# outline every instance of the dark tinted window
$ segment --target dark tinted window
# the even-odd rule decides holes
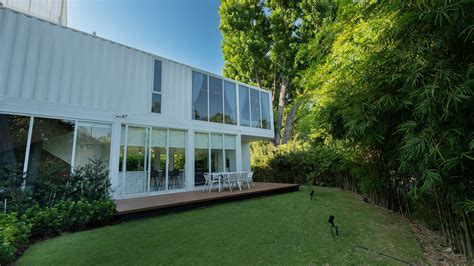
[[[202,74],[197,72],[193,72],[192,87],[192,96],[193,108],[192,119],[199,120],[208,121],[208,100],[207,75]]]
[[[209,120],[213,122],[223,123],[223,95],[222,80],[211,76],[209,76]]]
[[[162,62],[157,60],[155,60],[154,69],[154,78],[153,91],[156,92],[161,92],[161,87],[162,69]]]
[[[152,112],[157,113],[161,113],[161,94],[157,94],[153,93],[152,96]]]

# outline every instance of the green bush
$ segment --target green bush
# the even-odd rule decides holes
[[[7,265],[15,256],[17,250],[27,245],[30,232],[30,228],[28,223],[18,219],[16,213],[12,213],[12,214],[0,216],[0,265]]]
[[[28,209],[22,217],[22,219],[30,224],[32,233],[31,237],[37,239],[59,235],[63,232],[70,231],[68,232],[78,231],[93,227],[100,226],[112,221],[115,213],[115,203],[110,199],[105,199],[97,201],[88,201],[84,199],[81,199],[77,201],[68,200],[59,202],[51,207],[42,208],[37,205]]]
[[[275,147],[270,143],[261,142],[252,144],[252,159],[251,163],[255,181],[306,184],[312,184],[325,186],[344,187],[350,190],[356,190],[357,177],[351,171],[355,158],[353,150],[346,150],[341,143],[330,145],[315,144],[310,146],[310,145],[297,142],[293,142]]]
[[[8,215],[0,217],[0,265],[5,265],[11,262],[20,248],[27,245],[29,239],[37,240],[58,235],[62,233],[82,230],[107,224],[113,220],[115,213],[115,204],[110,195],[110,181],[108,175],[108,169],[102,161],[93,159],[85,165],[77,168],[70,174],[64,172],[62,168],[50,163],[44,163],[35,178],[27,179],[27,187],[23,188],[25,177],[22,168],[15,165],[1,165],[0,170],[0,196],[2,200],[7,198],[8,206],[7,211]]]
[[[58,235],[61,231],[62,227],[61,228],[63,218],[61,214],[56,207],[50,207],[42,208],[38,205],[36,205],[26,210],[21,219],[25,221],[30,224],[31,228],[31,237],[35,239],[41,238],[49,236],[54,236]]]

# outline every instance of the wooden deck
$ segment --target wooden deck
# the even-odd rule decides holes
[[[117,215],[121,218],[137,218],[182,211],[212,205],[227,202],[236,201],[275,194],[288,193],[286,192],[298,191],[299,186],[294,184],[266,183],[255,182],[255,187],[247,188],[243,188],[240,192],[238,188],[233,190],[232,192],[226,189],[220,192],[214,190],[209,193],[198,191],[184,192],[169,194],[116,200],[117,210]]]

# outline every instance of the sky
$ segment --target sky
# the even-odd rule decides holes
[[[219,0],[68,0],[67,4],[68,14],[68,26],[89,33],[95,31],[98,36],[142,50],[217,74],[222,74],[223,62],[223,56],[221,50],[222,37],[219,30]]]

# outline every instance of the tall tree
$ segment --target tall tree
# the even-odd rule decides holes
[[[222,0],[219,12],[221,20],[219,26],[223,36],[222,48],[224,56],[224,75],[240,81],[251,83],[263,88],[266,73],[270,62],[267,58],[267,54],[270,48],[270,42],[269,33],[270,31],[268,19],[264,12],[264,2],[257,0],[246,1],[230,0]]]
[[[296,72],[293,68],[297,45],[297,37],[296,33],[298,17],[298,8],[297,1],[271,0],[267,1],[255,0],[248,1],[230,0],[222,0],[219,12],[221,19],[220,28],[224,38],[222,47],[224,55],[224,75],[239,80],[253,83],[262,88],[268,88],[273,87],[273,97],[279,94],[278,101],[275,138],[275,146],[280,144],[283,116],[289,93],[291,82]]]

